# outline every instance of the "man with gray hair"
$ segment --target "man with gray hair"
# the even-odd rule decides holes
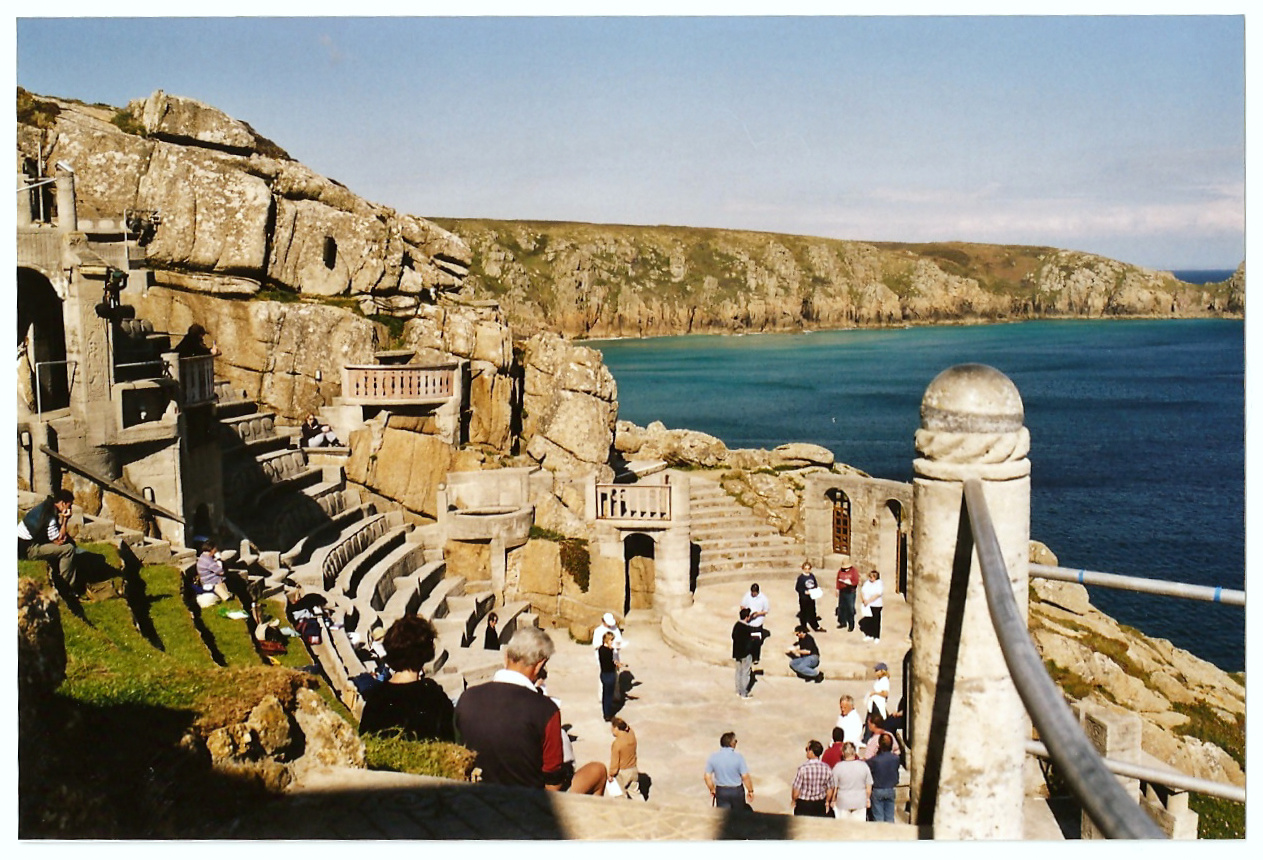
[[[564,758],[563,731],[559,708],[553,700],[538,691],[536,682],[554,651],[554,644],[546,632],[534,627],[524,627],[517,630],[504,648],[505,668],[497,671],[490,682],[471,687],[462,694],[456,708],[455,719],[462,743],[477,754],[476,765],[481,769],[483,782],[505,785],[515,785],[586,794],[603,794],[607,778],[605,764],[591,762],[569,774]]]

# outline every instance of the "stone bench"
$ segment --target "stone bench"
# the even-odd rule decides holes
[[[446,563],[442,561],[426,562],[405,578],[414,587],[406,588],[396,580],[395,591],[376,617],[382,626],[387,629],[398,619],[407,614],[421,614],[419,610],[425,601],[444,578],[446,570]]]
[[[281,561],[290,566],[298,566],[307,562],[323,541],[332,538],[329,543],[335,543],[338,533],[376,513],[375,504],[358,504],[358,493],[351,488],[345,488],[342,493],[345,509],[337,514],[332,514],[329,521],[319,524],[304,535],[287,551],[281,554]],[[356,501],[352,505],[352,493]]]
[[[373,514],[345,529],[336,539],[327,546],[314,552],[311,564],[320,572],[318,588],[323,591],[329,591],[336,581],[338,574],[349,561],[389,529],[402,522],[402,516],[395,512]]]
[[[337,573],[334,585],[326,590],[332,592],[340,600],[344,598],[355,599],[362,581],[369,571],[397,547],[403,544],[407,539],[408,527],[401,524],[387,529],[375,540],[350,559],[346,563]]]

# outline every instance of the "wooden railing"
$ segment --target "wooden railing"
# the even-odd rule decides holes
[[[671,486],[664,484],[613,484],[597,483],[596,488],[596,519],[601,520],[629,520],[667,523],[671,521]]]
[[[215,398],[214,355],[181,357],[179,361],[179,380],[182,392],[182,404],[186,406],[212,402]]]
[[[428,367],[405,365],[365,365],[344,367],[342,397],[349,402],[361,404],[400,404],[440,402],[452,397],[455,389],[454,380],[455,366]]]

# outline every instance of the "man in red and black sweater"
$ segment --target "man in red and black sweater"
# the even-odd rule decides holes
[[[484,783],[515,785],[586,794],[603,795],[607,778],[605,764],[592,761],[570,774],[565,760],[560,712],[556,703],[537,689],[536,682],[554,650],[554,644],[545,632],[532,626],[516,630],[505,648],[505,668],[498,671],[490,682],[469,688],[461,696],[456,708],[456,725],[463,743],[477,754],[475,765],[481,769]]]

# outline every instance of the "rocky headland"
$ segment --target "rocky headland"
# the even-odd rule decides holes
[[[584,538],[582,483],[594,474],[607,481],[629,461],[650,459],[718,472],[727,490],[786,534],[801,537],[801,493],[812,470],[854,471],[817,446],[787,445],[771,451],[731,450],[705,433],[619,421],[616,384],[598,352],[569,338],[810,329],[1052,317],[1158,317],[1241,316],[1244,312],[1244,264],[1228,282],[1203,286],[1185,284],[1170,275],[1071,250],[958,243],[899,245],[721,230],[421,218],[369,202],[297,162],[247,124],[197,102],[157,92],[122,109],[18,92],[18,157],[33,171],[60,160],[72,163],[85,232],[99,231],[133,213],[158,214],[142,248],[151,283],[129,287],[124,299],[156,325],[178,334],[195,321],[205,325],[224,352],[215,369],[236,388],[292,424],[338,396],[343,365],[371,363],[379,349],[407,349],[424,358],[465,358],[470,372],[467,443],[456,447],[440,438],[427,418],[382,415],[351,435],[347,478],[421,522],[434,521],[438,487],[447,472],[510,465],[542,466],[547,480],[531,488],[537,526]],[[1244,784],[1244,747],[1212,740],[1207,724],[1244,732],[1244,682],[1166,643],[1117,624],[1091,606],[1082,587],[1045,583],[1032,587],[1032,632],[1068,696],[1129,707],[1145,719],[1145,749],[1193,775]],[[1035,545],[1036,561],[1052,558]]]

